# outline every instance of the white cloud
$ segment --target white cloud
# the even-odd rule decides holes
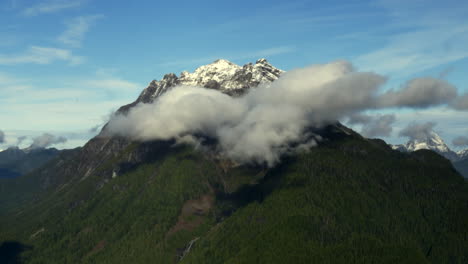
[[[75,65],[83,63],[85,59],[84,57],[73,55],[72,51],[66,49],[62,49],[46,47],[34,46],[30,46],[26,51],[21,54],[11,55],[4,55],[0,54],[0,65],[32,64],[48,64],[52,63],[56,61],[62,61],[67,62],[71,65]]]
[[[125,135],[137,140],[169,139],[173,138],[181,140],[194,139],[194,135],[200,134],[216,138],[222,154],[238,162],[252,162],[265,163],[271,166],[277,163],[282,155],[291,151],[296,151],[298,146],[291,147],[291,143],[314,145],[316,140],[307,132],[307,128],[334,121],[347,114],[357,112],[368,107],[374,100],[379,85],[386,81],[384,77],[371,73],[353,72],[353,66],[343,60],[332,63],[294,70],[284,74],[269,86],[260,86],[241,98],[234,98],[215,90],[196,87],[180,86],[172,89],[160,97],[152,104],[141,104],[135,107],[126,115],[118,115],[112,118],[107,127],[111,134]]]
[[[271,166],[277,163],[283,154],[297,151],[297,145],[305,144],[310,145],[315,143],[309,129],[342,120],[347,117],[356,117],[356,113],[405,107],[412,110],[450,104],[457,94],[457,89],[446,82],[430,78],[419,78],[411,80],[399,90],[380,93],[380,89],[387,79],[383,76],[369,72],[356,72],[351,64],[344,60],[330,63],[292,70],[283,74],[279,79],[268,85],[263,85],[251,90],[244,96],[234,98],[224,94],[217,90],[186,86],[176,86],[160,96],[153,103],[136,105],[127,113],[114,115],[105,129],[111,135],[127,136],[134,140],[161,140],[174,139],[184,142],[200,143],[200,135],[216,139],[218,143],[217,150],[226,157],[241,163],[265,163]],[[354,118],[354,122],[364,124],[362,132],[369,137],[380,136],[390,136],[397,118],[394,114],[385,114],[367,118]]]
[[[411,123],[410,123],[403,129],[399,132],[399,136],[402,137],[406,137],[410,139],[411,140],[425,140],[428,138],[430,138],[432,133],[434,133],[434,128],[437,124],[433,122],[419,123],[413,122]]]
[[[48,1],[42,2],[38,4],[27,8],[23,10],[22,14],[26,16],[33,16],[50,13],[54,13],[69,9],[77,8],[83,5],[86,1],[84,0],[52,0]]]
[[[56,136],[49,133],[45,133],[41,135],[33,138],[33,142],[30,147],[33,149],[40,148],[46,148],[52,145],[65,143],[67,140],[67,138],[62,136]]]
[[[58,37],[58,41],[64,44],[68,45],[72,47],[81,47],[85,35],[88,31],[91,26],[95,23],[95,21],[103,17],[102,15],[91,15],[89,16],[80,16],[75,18],[71,20],[67,23],[67,29]]]
[[[426,77],[427,78],[416,78],[411,80],[405,84],[401,90],[390,90],[381,96],[379,104],[386,107],[393,106],[404,107],[425,108],[437,105],[445,104],[450,102],[457,97],[457,90],[455,87],[444,80],[435,79]]]

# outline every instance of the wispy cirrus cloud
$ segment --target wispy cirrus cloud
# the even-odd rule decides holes
[[[45,1],[30,7],[26,8],[22,11],[22,14],[26,16],[35,16],[43,14],[60,12],[61,11],[69,9],[77,8],[81,6],[87,2],[86,0],[48,0],[50,1]]]
[[[84,57],[74,55],[71,50],[46,47],[34,46],[30,46],[27,50],[22,53],[18,54],[8,55],[0,54],[0,65],[6,65],[29,64],[50,64],[56,61],[62,61],[67,62],[71,65],[75,65],[83,63],[85,59]]]
[[[415,1],[381,0],[376,2],[376,6],[386,10],[389,23],[385,25],[386,29],[390,34],[385,36],[386,44],[369,52],[362,54],[356,58],[355,62],[363,70],[371,70],[381,73],[399,77],[406,77],[419,72],[462,59],[468,58],[468,47],[464,44],[468,42],[468,23],[464,10],[468,9],[468,4],[458,1],[446,0],[452,4],[433,0]]]
[[[111,76],[102,77],[98,76],[94,79],[83,80],[79,78],[76,80],[69,80],[60,87],[52,88],[41,85],[40,81],[32,79],[22,79],[0,72],[0,104],[13,104],[21,101],[25,103],[30,103],[34,104],[42,102],[48,104],[52,102],[63,102],[67,101],[74,102],[78,102],[98,100],[115,100],[120,97],[130,94],[137,94],[142,89],[143,85]],[[24,94],[28,94],[28,98],[21,99]]]
[[[449,29],[443,27],[422,29],[417,31],[402,33],[392,36],[388,44],[384,47],[358,57],[355,62],[364,69],[372,69],[378,72],[392,75],[411,74],[423,71],[441,65],[462,59],[468,57],[468,47],[463,44],[468,42],[468,24],[466,25],[456,25]]]
[[[60,42],[66,45],[77,48],[77,47],[81,47],[83,41],[86,33],[87,33],[92,25],[99,19],[105,17],[102,15],[90,15],[86,16],[82,16],[76,17],[67,22],[67,29],[56,39]]]

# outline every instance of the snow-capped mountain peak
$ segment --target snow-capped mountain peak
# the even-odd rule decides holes
[[[241,66],[224,59],[219,59],[209,64],[197,68],[194,72],[190,73],[186,71],[182,72],[179,77],[173,73],[167,74],[159,81],[153,80],[146,89],[144,89],[135,103],[143,102],[144,103],[149,103],[166,91],[170,88],[179,85],[196,86],[219,90],[227,94],[235,96],[242,95],[249,89],[257,86],[262,83],[269,83],[279,78],[283,71],[272,66],[265,58],[257,60],[255,64],[249,63]]]
[[[394,150],[411,152],[423,149],[427,149],[432,150],[440,154],[450,160],[455,161],[459,159],[459,155],[450,149],[441,137],[435,131],[430,131],[425,137],[414,139],[409,140],[406,144],[402,145],[393,145],[391,146]]]
[[[437,151],[442,153],[446,152],[451,151],[440,136],[435,132],[431,131],[427,137],[423,139],[413,139],[409,141],[406,145],[406,148],[410,151],[415,151],[421,149],[429,149]]]
[[[207,65],[202,66],[196,69],[193,73],[189,73],[186,71],[182,72],[180,78],[180,82],[185,85],[198,86],[206,87],[207,85],[212,86],[216,83],[222,83],[226,80],[230,80],[242,67],[231,62],[223,59],[218,59],[212,63]],[[235,89],[236,87],[234,83],[228,83],[223,87],[226,89]],[[216,88],[218,87],[207,87],[210,88]]]
[[[460,160],[467,158],[468,158],[468,149],[464,149],[459,151],[458,150],[457,154]]]

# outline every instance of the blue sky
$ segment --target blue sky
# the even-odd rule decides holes
[[[131,103],[151,80],[160,78],[167,72],[193,71],[197,66],[210,63],[218,58],[225,58],[242,65],[264,56],[275,66],[285,70],[342,59],[350,60],[359,70],[372,71],[388,76],[388,88],[398,87],[410,78],[428,76],[444,78],[457,87],[461,93],[468,91],[468,2],[460,1],[391,0],[369,1],[171,1],[39,0],[2,0],[0,4],[0,129],[6,133],[6,141],[0,148],[16,144],[18,136],[29,136],[22,146],[30,144],[31,138],[45,132],[69,138],[67,143],[55,146],[61,148],[81,145],[94,135],[89,129],[103,123],[111,112],[124,104]],[[392,136],[384,139],[393,143],[405,141],[396,133],[412,120],[437,122],[436,129],[448,143],[456,136],[468,135],[468,113],[441,107],[417,111],[402,110],[395,112],[397,119]]]

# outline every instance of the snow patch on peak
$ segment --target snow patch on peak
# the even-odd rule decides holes
[[[232,62],[225,59],[218,59],[213,62],[213,63],[207,65],[228,65],[235,66],[239,67],[239,66]]]
[[[231,79],[237,71],[241,69],[241,67],[229,61],[222,59],[218,59],[212,63],[207,65],[202,66],[196,69],[194,73],[182,72],[180,78],[180,82],[185,85],[195,86],[199,86],[211,88],[221,88],[216,86],[226,80]],[[227,85],[226,89],[235,88],[231,85]]]
[[[264,83],[270,83],[276,80],[284,71],[280,70],[269,64],[267,60],[264,58],[257,60],[255,64],[250,63],[240,66],[234,63],[224,59],[219,59],[209,64],[198,67],[194,72],[182,71],[179,78],[174,74],[166,74],[161,81],[152,81],[149,85],[140,95],[136,102],[149,103],[166,91],[170,88],[178,85],[182,85],[202,87],[218,90],[229,95],[238,96],[244,94],[248,89],[256,87]]]
[[[254,66],[250,63],[246,64],[242,67],[227,60],[223,59],[219,59],[212,63],[199,67],[192,74],[185,71],[181,73],[180,83],[185,85],[198,86],[216,89],[227,92],[235,90],[242,90],[257,86],[261,83],[268,83],[276,80],[283,71],[276,68],[269,64],[266,59],[259,59]]]
[[[429,149],[437,151],[442,153],[451,151],[440,136],[436,133],[432,131],[431,131],[426,139],[414,139],[409,141],[406,145],[407,149],[410,151],[414,151],[422,149]]]
[[[269,64],[267,60],[265,58],[261,58],[257,60],[256,63],[257,64]]]
[[[459,157],[459,159],[463,159],[468,158],[468,149],[465,149],[458,151],[457,154]]]
[[[413,139],[409,141],[404,145],[398,145],[392,146],[393,149],[401,151],[406,151],[410,152],[419,150],[424,149],[432,150],[440,154],[450,160],[455,161],[459,159],[459,155],[450,149],[439,135],[435,132],[431,131],[425,138],[417,139]]]

